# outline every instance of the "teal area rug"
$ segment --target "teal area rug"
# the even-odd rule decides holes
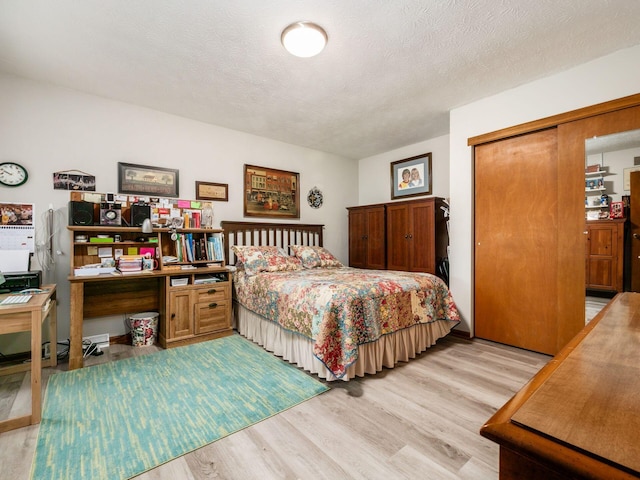
[[[46,390],[43,412],[31,474],[31,479],[127,479],[283,411],[327,390],[325,385],[238,335],[234,335],[220,339],[52,375]]]

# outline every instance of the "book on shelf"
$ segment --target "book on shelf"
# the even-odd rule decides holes
[[[210,253],[210,260],[220,261],[224,260],[224,256],[222,235],[218,233],[208,236],[208,241],[209,245],[208,245]]]

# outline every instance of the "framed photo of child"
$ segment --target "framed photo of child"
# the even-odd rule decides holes
[[[432,184],[432,152],[392,162],[391,163],[391,199],[393,199],[431,194]]]

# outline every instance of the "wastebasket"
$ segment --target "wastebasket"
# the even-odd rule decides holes
[[[148,346],[153,345],[157,335],[158,319],[159,314],[156,312],[141,312],[143,313],[132,314],[129,318],[132,340],[132,345],[137,347],[142,346]]]

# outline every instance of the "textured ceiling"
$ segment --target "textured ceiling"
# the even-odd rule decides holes
[[[448,133],[450,109],[640,43],[640,0],[313,0],[171,0],[0,0],[0,71],[37,80],[351,158],[362,158]],[[289,23],[309,19],[321,25],[329,34],[328,46],[319,56],[305,59],[291,56],[280,45],[280,33]]]

